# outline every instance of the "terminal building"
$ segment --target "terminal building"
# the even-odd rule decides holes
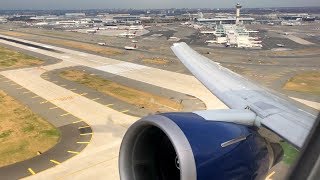
[[[217,18],[202,18],[196,19],[196,22],[198,22],[202,24],[236,24],[237,18],[235,17],[219,17]],[[250,24],[256,19],[249,17],[240,17],[239,19],[238,17],[239,23],[244,24]]]

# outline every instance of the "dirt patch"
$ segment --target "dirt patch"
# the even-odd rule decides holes
[[[32,112],[31,110],[24,106],[1,90],[0,91],[0,146],[1,144],[0,153],[0,167],[11,164],[31,158],[37,155],[38,151],[42,152],[46,151],[55,145],[58,141],[60,136],[60,132],[54,127],[43,119]]]
[[[158,58],[158,57],[156,58],[145,58],[141,60],[143,63],[148,64],[165,65],[170,63],[170,62],[169,60],[162,58]]]
[[[136,106],[140,108],[145,108],[153,112],[158,112],[156,111],[163,112],[178,111],[184,108],[180,103],[173,100],[146,92],[142,91],[120,84],[114,82],[100,77],[95,75],[91,75],[79,70],[67,70],[60,73],[60,77],[82,84],[120,100]]]
[[[308,72],[300,74],[299,74],[289,79],[287,83],[284,85],[283,89],[287,90],[300,92],[309,93],[317,95],[320,95],[320,72]]]
[[[28,34],[18,32],[10,31],[0,31],[0,34],[11,36],[15,37],[19,37],[28,36]]]
[[[43,61],[37,58],[23,54],[19,52],[7,49],[8,48],[0,47],[0,69],[2,69],[14,67],[21,67],[30,66],[39,65],[43,63]]]

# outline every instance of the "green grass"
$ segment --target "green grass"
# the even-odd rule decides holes
[[[4,92],[0,90],[0,158],[0,167],[11,164],[31,158],[38,155],[37,154],[38,151],[42,152],[46,151],[52,147],[58,142],[60,138],[60,134],[59,130],[52,126],[52,125],[36,114],[35,114],[27,107],[20,103],[20,102],[9,96]]]
[[[10,136],[10,135],[12,132],[12,130],[5,130],[4,132],[0,133],[0,138],[5,138],[9,136]]]
[[[60,132],[56,129],[49,129],[51,130],[47,130],[41,131],[41,134],[48,137],[54,136],[52,137],[59,137],[60,136]]]
[[[299,151],[291,145],[289,143],[285,142],[281,142],[280,144],[282,147],[284,151],[284,155],[283,162],[284,162],[289,165],[293,165],[291,164],[294,163],[299,154]]]

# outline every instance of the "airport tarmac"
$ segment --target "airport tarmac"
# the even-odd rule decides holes
[[[18,179],[32,175],[33,172],[39,172],[55,166],[80,153],[85,148],[87,144],[80,144],[76,142],[90,142],[92,130],[88,124],[42,98],[28,90],[8,79],[3,76],[0,76],[0,89],[4,90],[8,94],[24,104],[24,105],[29,107],[32,111],[45,119],[54,126],[57,127],[61,134],[59,142],[52,148],[45,152],[39,152],[42,154],[33,158],[6,166],[0,168],[0,179]],[[81,134],[87,134],[85,136]],[[84,127],[86,128],[79,128]]]
[[[123,77],[160,87],[197,97],[209,108],[227,108],[219,101],[192,76],[185,75],[120,61],[65,49],[63,54],[39,49],[33,49],[20,44],[16,44],[12,42],[2,41],[4,43],[64,60],[59,63],[38,68],[29,68],[5,71],[1,72],[1,74],[55,105],[63,109],[72,115],[87,122],[91,127],[93,131],[91,142],[80,154],[59,165],[34,175],[28,178],[42,178],[46,177],[70,179],[76,178],[80,178],[84,179],[98,173],[104,179],[118,179],[117,161],[119,146],[123,135],[127,127],[139,118],[130,116],[112,109],[82,95],[66,89],[46,80],[41,77],[42,74],[52,70],[81,65],[100,70]],[[63,48],[58,48],[59,52]],[[155,77],[162,77],[160,79]]]
[[[7,71],[0,73],[44,98],[49,100],[53,96],[60,96],[65,94],[73,96],[77,94],[42,78],[41,75],[50,71],[64,68],[68,68],[76,66],[83,66],[118,76],[123,78],[127,78],[182,93],[187,94],[199,98],[209,108],[227,108],[219,101],[196,80],[191,76],[167,71],[112,59],[90,54],[62,48],[53,47],[64,53],[59,54],[38,49],[32,49],[20,44],[15,44],[11,42],[1,41],[1,42],[21,48],[40,53],[63,60],[64,61],[57,64],[45,66],[41,68],[30,68]],[[31,177],[38,178],[43,178],[49,175],[54,178],[61,178],[66,179],[81,178],[85,179],[99,173],[104,177],[100,179],[118,179],[117,160],[118,150],[122,135],[127,127],[138,118],[133,117],[116,111],[90,99],[82,96],[78,93],[77,97],[71,101],[67,100],[64,102],[52,102],[52,103],[64,108],[76,117],[84,117],[93,130],[93,134],[92,141],[82,153],[60,165],[42,172]],[[90,112],[88,114],[80,113],[80,111]]]
[[[71,67],[59,69],[47,72],[41,75],[41,77],[45,77],[45,79],[63,87],[79,93],[86,92],[85,96],[101,104],[109,104],[109,107],[120,112],[124,112],[124,113],[129,115],[141,117],[156,113],[147,109],[142,107],[138,107],[115,98],[81,84],[63,78],[58,75],[63,71],[70,70],[79,70],[92,75],[96,75],[103,78],[138,90],[142,92],[145,92],[153,94],[181,103],[184,108],[180,111],[188,112],[198,110],[202,110],[206,109],[205,104],[194,96],[190,96],[186,94],[177,92],[160,87],[134,80],[125,78],[120,76],[105,72],[100,71],[95,69],[82,66],[78,66],[74,67]],[[173,112],[177,110],[172,109]]]

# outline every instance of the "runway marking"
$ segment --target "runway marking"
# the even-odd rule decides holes
[[[8,81],[2,81],[6,83],[9,82],[10,82],[10,80],[6,80]]]
[[[80,129],[91,127],[89,126],[84,126],[82,127],[77,128]]]
[[[16,88],[19,89],[23,89],[25,87],[18,87],[20,88]]]
[[[50,110],[59,108],[56,106],[54,107],[49,108]]]
[[[84,122],[81,120],[72,122],[74,124],[81,122]]]
[[[81,93],[83,94],[79,94],[82,96],[89,94],[87,93]]]
[[[77,90],[75,88],[73,89],[69,89],[72,91]]]
[[[275,171],[271,172],[265,179],[266,180],[272,180],[271,177],[271,176],[275,174]]]
[[[83,136],[88,135],[92,135],[94,133],[84,133],[79,135]]]
[[[63,87],[68,86],[64,84],[59,86]]]
[[[89,144],[91,142],[76,142],[79,144]]]
[[[13,83],[9,85],[11,85],[12,86],[17,85],[19,84]]]
[[[128,110],[125,110],[121,111],[121,113],[124,113],[130,111]]]
[[[61,117],[69,115],[71,113],[66,113],[59,116],[61,116]]]
[[[105,105],[105,106],[109,107],[115,105],[113,104],[109,104]]]
[[[59,81],[52,81],[53,83],[57,83]]]
[[[28,171],[33,175],[37,174],[30,168],[28,168]]]
[[[101,98],[94,98],[96,99],[91,99],[94,101],[99,99]]]
[[[81,152],[71,151],[66,151],[73,154],[79,154]]]
[[[58,165],[62,163],[59,162],[54,160],[50,160],[51,162],[57,164]]]
[[[37,96],[33,96],[32,98],[36,98],[40,96],[35,95]]]
[[[25,91],[27,92],[23,92],[23,94],[31,93],[31,91]]]
[[[47,101],[42,101],[44,102],[40,102],[40,104],[44,104],[49,102]]]

